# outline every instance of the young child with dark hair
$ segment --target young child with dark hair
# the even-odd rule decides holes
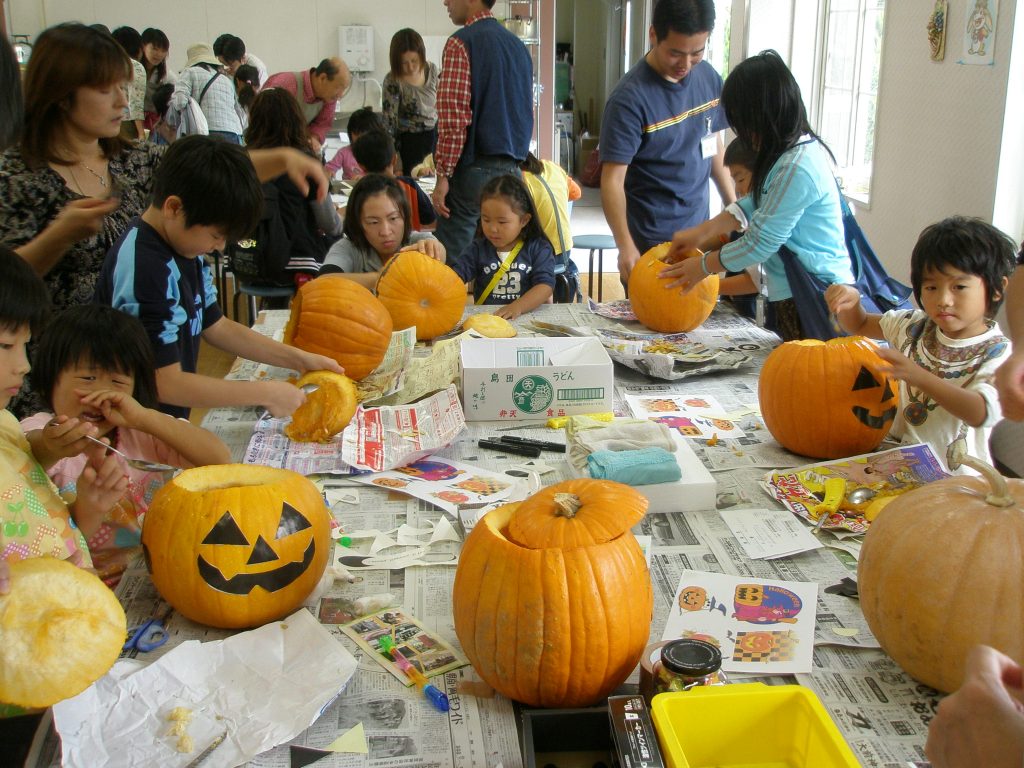
[[[105,439],[115,448],[133,458],[182,468],[230,462],[230,452],[217,436],[199,427],[155,410],[158,401],[153,352],[144,328],[137,318],[104,305],[92,304],[70,308],[59,313],[41,336],[35,354],[32,384],[50,409],[22,420],[21,424],[40,463],[50,466],[46,472],[63,495],[77,494],[77,482],[97,445],[81,438],[81,426],[92,438]],[[115,505],[104,513],[97,530],[87,540],[94,564],[104,579],[115,582],[127,564],[125,548],[138,545],[141,521],[155,492],[165,484],[166,474],[130,467],[117,454],[112,454],[128,481],[127,489]]]
[[[49,298],[44,284],[27,263],[8,247],[0,246],[0,334],[0,490],[5,502],[0,508],[0,562],[14,562],[37,556],[52,556],[89,569],[92,565],[84,535],[92,534],[85,524],[102,516],[124,492],[127,482],[115,461],[99,452],[91,455],[87,466],[78,479],[79,495],[69,504],[62,498],[33,453],[33,448],[13,415],[6,408],[21,387],[30,369],[26,349],[31,334],[40,330],[48,316]],[[71,437],[86,442],[82,436],[90,429],[82,424]]]
[[[920,310],[892,311],[880,315],[867,313],[861,305],[859,292],[852,285],[832,284],[825,293],[826,302],[846,332],[888,341],[890,348],[879,349],[879,354],[888,364],[888,373],[899,381],[899,408],[890,433],[906,442],[926,442],[943,461],[949,444],[965,431],[970,454],[990,463],[988,436],[1002,415],[993,377],[1001,362],[1011,354],[1011,345],[994,320],[1015,264],[1015,244],[999,230],[981,220],[956,216],[945,219],[924,229],[911,255],[911,283]]]
[[[260,89],[260,77],[257,68],[250,64],[244,64],[237,67],[232,76],[239,105],[243,110],[247,114]]]
[[[364,286],[372,289],[385,263],[397,252],[404,250],[418,250],[441,262],[445,261],[446,253],[443,245],[430,234],[412,231],[409,202],[405,192],[396,179],[381,174],[369,173],[355,183],[347,205],[343,228],[343,237],[331,246],[318,274],[340,273]]]
[[[501,305],[493,313],[510,321],[552,299],[554,284],[554,252],[541,227],[530,193],[522,180],[510,173],[490,179],[481,190],[480,215],[476,238],[451,266],[464,281],[473,283],[474,303]]]
[[[366,173],[376,173],[395,178],[403,189],[409,202],[411,218],[410,223],[411,228],[416,231],[433,228],[437,219],[435,210],[429,197],[412,177],[396,175],[395,169],[398,158],[392,137],[383,130],[374,130],[360,136],[352,145],[355,159]]]
[[[328,177],[333,178],[338,170],[342,170],[342,178],[346,180],[358,179],[364,173],[354,155],[354,144],[364,134],[377,130],[386,131],[382,116],[373,111],[372,107],[364,107],[350,114],[346,129],[349,144],[339,150],[330,161],[325,164]]]
[[[200,338],[229,354],[300,371],[325,369],[344,372],[333,359],[281,344],[221,315],[210,269],[202,255],[224,248],[227,239],[238,239],[256,228],[264,196],[250,158],[241,147],[212,137],[190,135],[171,144],[154,176],[152,202],[141,217],[136,217],[106,256],[96,291],[97,301],[136,316],[142,321],[154,351],[157,385],[162,412],[186,418],[191,407],[262,405],[275,417],[289,416],[305,399],[301,390],[284,381],[229,381],[196,374]]]

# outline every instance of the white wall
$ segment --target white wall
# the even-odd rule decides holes
[[[161,28],[171,41],[170,66],[176,70],[184,66],[186,47],[197,41],[212,42],[220,33],[229,32],[243,38],[247,48],[266,63],[270,72],[308,69],[324,58],[338,55],[338,27],[344,24],[369,24],[374,27],[375,69],[370,76],[381,82],[389,68],[388,55],[391,37],[399,28],[412,27],[425,36],[451,34],[455,29],[448,18],[442,0],[201,0],[170,0],[166,2],[142,2],[138,0],[7,0],[11,15],[12,33],[29,34],[34,38],[44,27],[64,21],[101,22],[112,28],[122,25],[133,26],[140,31],[147,27]],[[342,105],[343,109],[359,106],[363,96],[361,85],[356,83]],[[379,98],[374,84],[367,86],[367,99]]]
[[[1000,162],[1006,97],[1010,71],[1010,53],[1014,30],[1015,0],[1000,1],[993,67],[957,65],[961,50],[960,32],[966,18],[966,0],[950,0],[945,61],[931,62],[925,27],[931,4],[888,0],[886,12],[873,177],[870,210],[858,209],[857,217],[882,261],[892,275],[908,281],[910,253],[919,233],[926,226],[949,215],[960,214],[991,220],[996,206],[996,177]],[[1011,139],[1024,142],[1021,131]],[[1017,195],[1023,177],[1017,173]],[[1007,232],[1019,239],[1020,230]]]

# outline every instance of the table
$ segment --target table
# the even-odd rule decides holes
[[[648,515],[634,531],[652,537],[651,576],[656,598],[650,641],[659,641],[683,569],[725,572],[757,578],[819,582],[814,672],[797,678],[819,695],[864,766],[905,766],[907,760],[922,759],[926,730],[940,695],[912,680],[879,650],[863,647],[872,641],[856,601],[823,590],[856,570],[852,556],[830,548],[774,561],[748,561],[716,509],[697,512]],[[359,720],[365,725],[371,757],[336,754],[317,761],[318,768],[337,766],[481,766],[511,768],[522,765],[514,706],[504,698],[481,699],[458,695],[459,681],[474,679],[468,667],[433,681],[445,688],[454,705],[446,720],[414,692],[405,690],[373,661],[362,657],[357,673],[344,692],[313,726],[290,743],[301,748],[321,748]],[[616,366],[616,412],[623,413],[625,392],[678,392],[712,394],[731,413],[757,404],[757,371],[777,339],[723,307],[692,337],[707,344],[743,352],[751,357],[750,365],[739,370],[664,383]],[[776,505],[757,483],[768,467],[807,463],[775,445],[754,411],[739,421],[748,436],[710,446],[697,441],[693,448],[717,479],[717,507]],[[390,591],[428,628],[457,643],[449,610],[454,567],[433,565],[397,571],[366,571],[360,584],[338,586],[329,594],[354,596]],[[353,528],[389,528],[438,519],[442,513],[426,503],[364,486],[357,489],[358,504],[335,504],[334,515]],[[477,448],[477,438],[493,434],[494,423],[475,422],[439,455],[500,471],[524,460]],[[203,423],[224,438],[236,460],[242,458],[258,409],[213,409]],[[545,305],[516,323],[525,334],[532,318],[562,325],[608,327],[616,322],[589,312],[586,305]],[[175,614],[170,620],[171,646],[185,637],[216,639],[226,633],[199,627]],[[157,597],[144,576],[129,581],[129,614],[151,605]],[[260,374],[282,378],[287,372],[239,360],[229,375],[243,379]],[[287,744],[253,759],[250,766],[287,766],[292,764]],[[57,740],[51,733],[32,766],[53,766]],[[286,312],[265,312],[259,327],[269,334],[283,326]],[[546,485],[569,477],[568,467],[547,460],[553,469],[542,477]],[[359,656],[358,651],[335,625],[327,628]]]

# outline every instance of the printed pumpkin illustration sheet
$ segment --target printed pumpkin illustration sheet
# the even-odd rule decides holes
[[[693,638],[712,643],[721,650],[723,671],[759,675],[808,673],[811,671],[818,584],[766,580],[753,577],[691,571],[683,571],[662,639]]]

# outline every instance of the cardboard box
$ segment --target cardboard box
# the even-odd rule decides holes
[[[608,697],[608,713],[611,731],[618,757],[618,765],[622,768],[665,768],[665,763],[660,750],[655,729],[643,697],[638,694],[630,695],[612,696]]]
[[[673,454],[681,471],[681,479],[675,482],[650,485],[635,486],[636,490],[643,494],[649,501],[648,513],[664,513],[706,510],[716,508],[717,488],[715,479],[690,447],[688,439],[679,434],[677,430],[671,430],[673,439],[676,444],[676,450]],[[573,471],[579,476],[588,476],[586,470],[578,471],[573,466]]]
[[[552,710],[522,709],[522,751],[525,768],[539,768],[550,765],[556,765],[560,768],[592,768],[596,763],[613,764],[611,759],[614,749],[609,728],[608,711],[605,707]]]
[[[613,399],[613,365],[601,342],[595,338],[559,338],[538,337],[505,339],[468,339],[462,342],[461,353],[463,410],[467,421],[483,421],[494,420],[514,422],[546,419],[556,416],[585,414],[611,411]]]

